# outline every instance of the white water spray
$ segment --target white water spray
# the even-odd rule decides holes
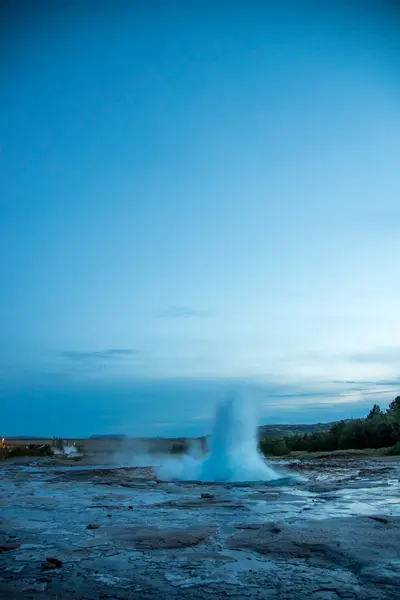
[[[180,459],[166,461],[159,469],[159,478],[170,480],[176,479],[209,482],[246,482],[269,481],[279,479],[280,475],[268,466],[258,449],[257,438],[257,423],[253,411],[249,405],[236,399],[228,399],[217,407],[209,454],[202,460],[186,454]]]
[[[80,456],[81,456],[78,450],[75,445],[67,445],[60,449],[54,448],[53,450],[53,454],[56,455],[65,457],[70,458],[76,458]]]

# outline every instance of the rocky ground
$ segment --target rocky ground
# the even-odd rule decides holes
[[[302,475],[303,480],[288,485],[286,479],[273,486],[261,484],[243,486],[160,482],[151,468],[102,468],[52,460],[5,462],[0,464],[0,598],[6,600],[19,599],[146,599],[193,600],[216,597],[299,600],[335,600],[339,599],[396,600],[400,599],[400,462],[394,461],[335,459],[281,463],[278,468]]]

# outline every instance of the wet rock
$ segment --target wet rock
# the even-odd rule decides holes
[[[322,494],[339,491],[343,487],[341,484],[333,482],[331,483],[315,482],[317,483],[307,486],[308,491],[315,493],[324,493]]]
[[[244,510],[248,510],[248,508],[245,504],[227,499],[221,499],[213,497],[206,502],[203,502],[202,499],[176,500],[170,500],[153,505],[158,508],[187,509],[198,509],[221,508]]]
[[[335,501],[339,499],[341,497],[339,493],[335,492],[324,492],[319,496],[317,501],[320,500],[327,502],[330,501]]]
[[[272,533],[277,533],[281,532],[283,525],[275,523],[243,523],[235,525],[235,528],[243,530],[267,530]]]
[[[233,526],[238,529],[244,530],[248,529],[249,530],[257,530],[261,528],[265,527],[265,523],[259,523],[261,524],[253,523],[241,523]]]
[[[17,543],[5,543],[1,545],[0,546],[0,553],[2,552],[6,552],[16,550],[20,548],[21,544]]]
[[[307,500],[298,495],[286,492],[266,492],[261,490],[253,494],[249,495],[250,499],[269,502],[288,502],[292,503],[294,502],[299,503],[303,503]]]
[[[246,529],[235,535],[228,540],[229,547],[233,549],[247,549],[264,555],[294,559],[298,558],[307,559],[315,565],[322,566],[337,565],[356,573],[364,566],[390,560],[395,560],[400,552],[400,517],[388,517],[391,526],[387,528],[380,527],[367,517],[354,517],[352,518],[337,518],[324,521],[312,521],[287,524],[267,524],[256,529]],[[274,532],[277,527],[281,530]]]
[[[319,590],[315,592],[311,595],[312,600],[337,600],[338,598],[338,594],[333,590]]]
[[[121,510],[125,508],[125,505],[121,504],[117,505],[118,504],[111,504],[113,505],[107,504],[92,504],[94,505],[89,505],[88,508],[99,508],[104,509],[109,511],[112,510]]]
[[[379,489],[371,490],[367,481],[362,482],[363,490],[353,491],[355,483],[348,478],[364,464],[344,462],[338,468],[320,463],[321,474],[310,469],[306,480],[294,486],[254,484],[247,486],[200,484],[193,482],[161,483],[158,489],[138,471],[101,471],[94,468],[87,481],[83,473],[76,478],[72,472],[55,481],[54,470],[25,469],[7,463],[7,487],[0,496],[0,544],[21,542],[21,549],[14,553],[1,554],[0,597],[5,599],[18,598],[99,598],[101,593],[108,593],[113,598],[162,598],[192,600],[219,598],[302,600],[399,600],[400,534],[398,524],[385,514],[398,513],[400,463],[393,463],[397,469],[390,477],[390,487],[383,488],[384,475],[380,476]],[[200,542],[194,536],[188,541],[185,532],[176,529],[200,524],[217,525],[218,533]],[[40,570],[44,557],[58,557],[64,561],[62,569]],[[258,547],[228,550],[233,536],[237,545],[242,545],[244,535],[248,547]],[[99,531],[87,531],[86,526],[92,522],[100,526]],[[47,591],[32,590],[39,583],[48,583]],[[328,491],[336,482],[342,491],[335,494]],[[359,510],[368,510],[368,516],[352,517]],[[320,493],[307,493],[308,488],[317,484]],[[375,474],[364,474],[375,487]],[[128,484],[133,490],[124,490],[120,483]],[[21,592],[27,586],[32,586],[31,593]],[[216,497],[202,498],[202,493],[209,493]],[[312,513],[299,511],[312,506]],[[261,536],[265,545],[259,553]],[[135,503],[130,507],[126,504],[129,499]],[[170,534],[173,529],[178,542]],[[169,499],[171,504],[160,504]],[[19,534],[12,540],[10,534]]]
[[[364,582],[366,581],[371,582],[375,584],[382,585],[393,585],[398,586],[400,581],[400,567],[394,564],[389,567],[391,568],[385,567],[372,565],[372,566],[365,567],[360,571],[359,576]]]
[[[99,524],[91,523],[92,524],[88,524],[87,527],[88,530],[93,530],[101,528]]]
[[[218,565],[219,564],[233,563],[237,562],[236,558],[226,555],[218,553],[208,552],[210,553],[200,553],[196,552],[196,554],[192,554],[186,559],[186,563],[190,568],[194,568],[200,565],[204,565],[204,561],[208,561]]]
[[[154,470],[150,467],[118,467],[114,468],[86,469],[70,471],[59,471],[55,472],[56,477],[55,481],[90,481],[96,485],[121,485],[125,482],[129,481],[133,485],[139,481],[148,484],[156,484]]]
[[[217,528],[214,526],[196,526],[174,529],[161,529],[157,527],[150,526],[146,527],[124,527],[110,532],[113,537],[117,542],[124,547],[132,547],[139,550],[174,549],[195,546],[204,541],[216,533]]]
[[[368,467],[370,468],[363,468],[359,470],[359,476],[366,476],[375,475],[373,476],[379,475],[393,471],[393,467],[386,467],[374,468]]]
[[[46,557],[46,562],[50,563],[55,565],[56,568],[61,568],[63,565],[63,561],[55,557]]]
[[[45,591],[47,586],[47,582],[39,582],[35,583],[29,584],[26,587],[22,588],[22,591],[28,593],[40,593]]]

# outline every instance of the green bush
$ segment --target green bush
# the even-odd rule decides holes
[[[286,438],[278,438],[274,437],[272,438],[266,438],[260,442],[260,448],[264,455],[275,456],[283,456],[289,454],[289,449],[286,443]]]
[[[387,453],[388,456],[400,456],[400,442],[399,442],[390,448],[389,449]]]

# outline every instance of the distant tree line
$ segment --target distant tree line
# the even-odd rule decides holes
[[[400,455],[400,395],[390,403],[387,411],[382,411],[378,405],[374,405],[366,418],[338,422],[333,424],[328,431],[317,430],[310,433],[279,437],[266,437],[260,443],[260,448],[264,455],[283,456],[293,451],[305,451],[310,452],[374,448],[388,448],[388,454]]]
[[[1,458],[8,459],[12,458],[29,457],[52,456],[53,454],[51,446],[47,444],[41,445],[30,444],[26,446],[16,446],[8,449],[4,452],[0,454]]]

